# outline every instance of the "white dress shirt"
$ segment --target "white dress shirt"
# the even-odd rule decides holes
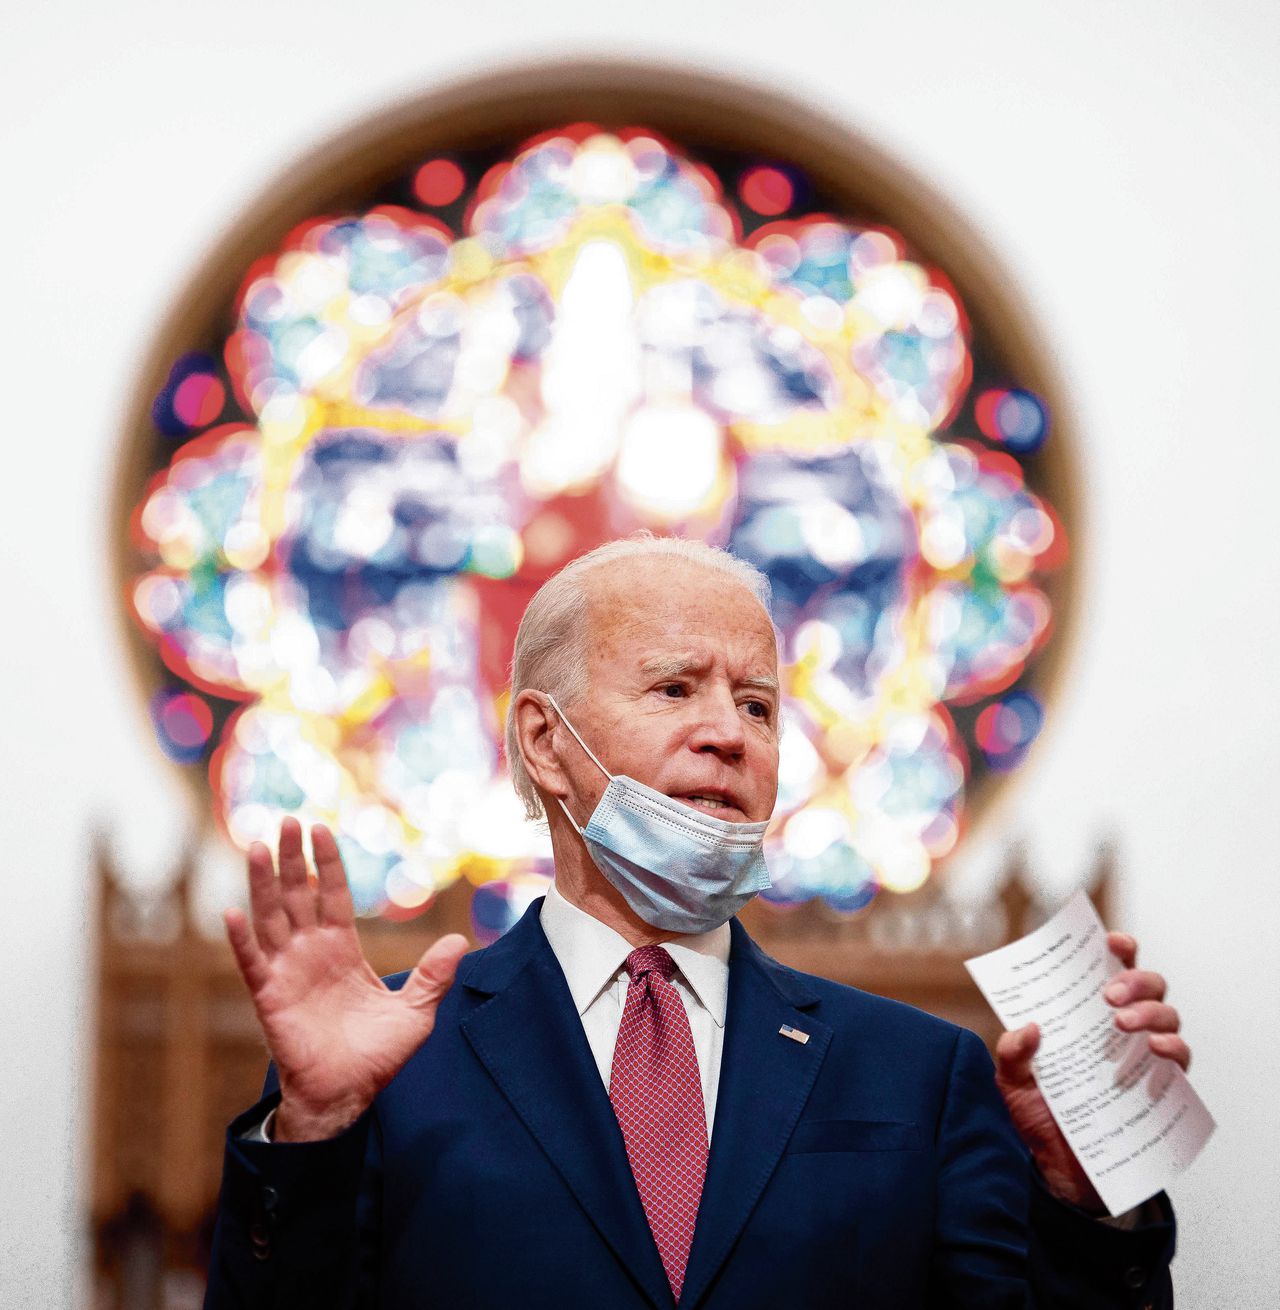
[[[547,894],[540,914],[541,925],[564,974],[602,1080],[607,1087],[629,981],[624,964],[633,947],[615,931],[568,901],[553,884]],[[663,944],[678,968],[672,981],[685,1006],[698,1062],[710,1141],[720,1074],[727,1000],[730,929],[727,923],[708,932]]]

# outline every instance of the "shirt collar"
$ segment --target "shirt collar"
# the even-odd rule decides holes
[[[565,976],[579,1016],[583,1014],[617,976],[633,948],[620,934],[567,900],[552,883],[540,912],[540,922]],[[719,1027],[724,1026],[727,1003],[728,970],[731,936],[727,922],[711,931],[664,943],[685,982]]]

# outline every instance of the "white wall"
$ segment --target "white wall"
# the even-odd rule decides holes
[[[0,1306],[70,1306],[78,1295],[86,1025],[86,838],[95,819],[122,823],[135,862],[160,867],[187,823],[174,778],[147,739],[124,669],[105,561],[107,494],[123,404],[153,324],[217,232],[295,155],[369,110],[490,61],[537,52],[647,53],[755,76],[846,118],[950,196],[999,250],[1052,337],[1079,408],[1091,512],[1087,625],[1054,730],[1006,812],[1010,830],[1029,835],[1051,883],[1074,880],[1099,834],[1118,834],[1124,878],[1121,920],[1172,979],[1197,1056],[1195,1078],[1221,1126],[1206,1155],[1175,1191],[1182,1225],[1177,1280],[1183,1305],[1274,1306],[1280,1285],[1274,1206],[1280,1191],[1280,1137],[1270,1112],[1280,1084],[1280,954],[1273,945],[1278,914],[1277,680],[1280,467],[1274,438],[1280,282],[1276,255],[1279,11],[1264,0],[1032,3],[703,0],[644,0],[644,4],[312,0],[306,7],[223,0],[216,6],[125,0],[106,6],[33,5],[0,36],[3,463],[0,467],[2,663],[0,1038],[5,1167],[0,1172]]]

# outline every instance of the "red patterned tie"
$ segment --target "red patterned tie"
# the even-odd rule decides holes
[[[696,1054],[684,1004],[670,980],[675,972],[674,961],[662,946],[646,946],[633,951],[624,961],[630,980],[611,1070],[610,1096],[623,1136],[638,1192],[674,1295],[679,1300],[695,1226],[708,1156],[706,1118]]]

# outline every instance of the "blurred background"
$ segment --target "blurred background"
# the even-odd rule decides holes
[[[978,14],[923,0],[875,9],[652,4],[634,12],[559,2],[538,15],[498,2],[447,15],[389,1],[289,13],[230,2],[211,15],[132,2],[106,18],[53,5],[6,26],[3,124],[12,274],[2,349],[11,408],[3,533],[6,912],[0,920],[6,1168],[0,1172],[0,1305],[196,1305],[222,1121],[253,1096],[264,1058],[216,935],[218,909],[239,894],[236,850],[294,809],[338,825],[378,967],[401,968],[423,938],[454,927],[490,941],[546,883],[546,850],[509,801],[497,744],[510,639],[524,599],[565,557],[637,526],[724,541],[771,574],[788,672],[789,746],[771,858],[777,889],[750,924],[775,955],[994,1031],[959,961],[1016,933],[1083,884],[1171,980],[1218,1134],[1174,1192],[1181,1226],[1175,1282],[1185,1305],[1272,1305],[1280,1284],[1271,1202],[1280,1190],[1280,1141],[1268,1116],[1280,1074],[1276,864],[1277,557],[1271,515],[1280,474],[1266,386],[1278,303],[1275,61],[1280,23],[1264,5],[984,6]]]

